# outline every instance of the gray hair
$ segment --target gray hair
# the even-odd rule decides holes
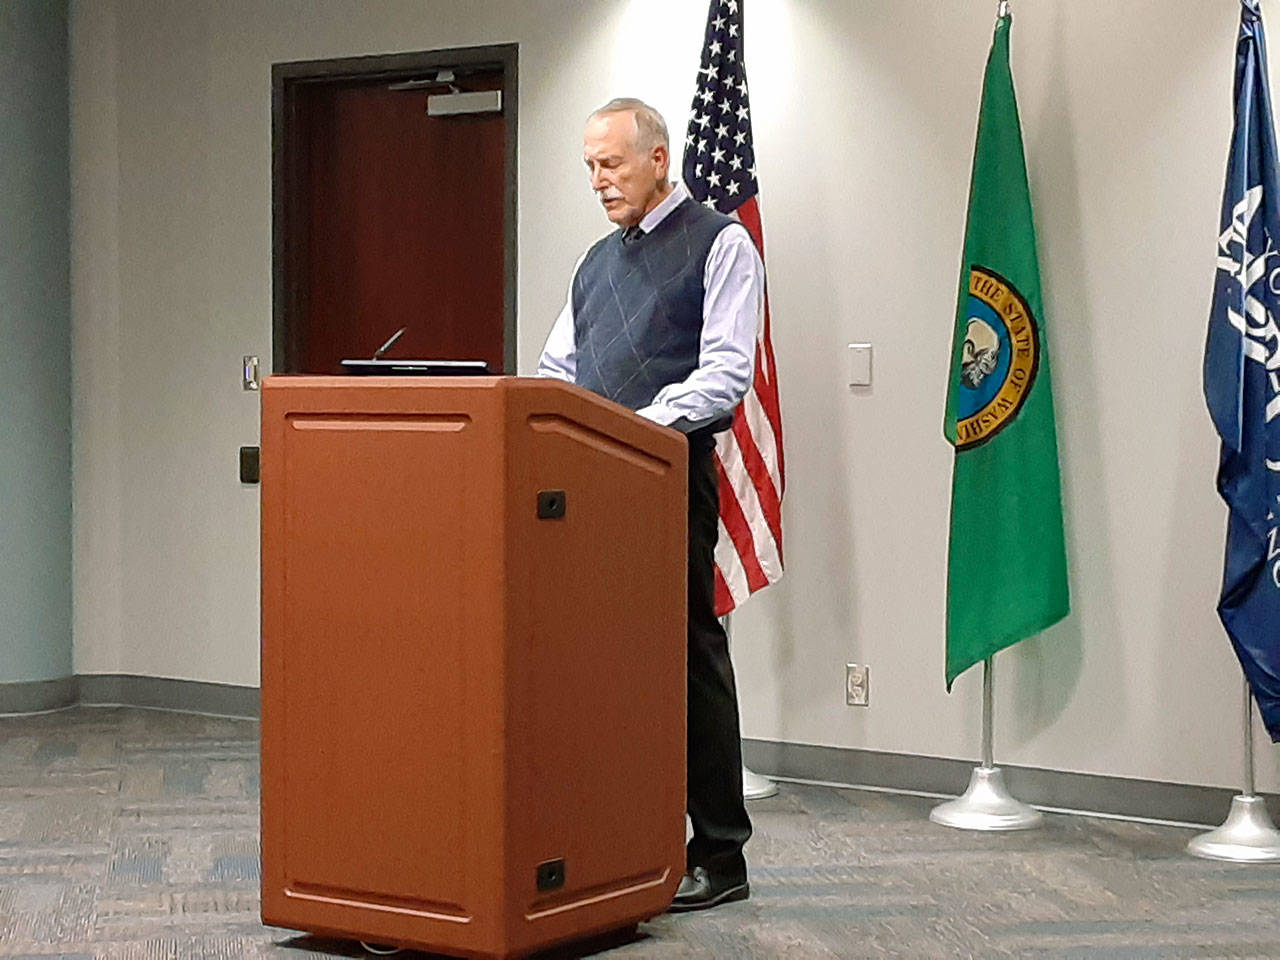
[[[669,150],[669,140],[667,127],[664,119],[658,111],[641,100],[634,98],[616,98],[591,113],[588,121],[604,114],[631,112],[634,116],[637,129],[636,148],[647,151],[659,145]]]

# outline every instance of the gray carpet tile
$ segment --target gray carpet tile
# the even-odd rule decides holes
[[[779,796],[749,805],[757,828],[750,847],[752,898],[703,913],[657,918],[631,937],[553,952],[545,960],[587,956],[681,960],[685,958],[1040,957],[1080,958],[1280,957],[1280,866],[1240,866],[1186,857],[1187,829],[1051,814],[1039,831],[977,835],[930,824],[926,799],[814,786],[784,785]],[[258,727],[256,722],[119,708],[80,708],[43,716],[0,719],[0,957],[154,960],[261,958],[292,960],[366,956],[357,944],[266,927],[258,920]]]

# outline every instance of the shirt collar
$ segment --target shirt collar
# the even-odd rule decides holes
[[[638,225],[645,234],[650,233],[684,200],[689,197],[688,191],[682,183],[677,182],[669,195],[660,202],[658,206],[643,217]]]

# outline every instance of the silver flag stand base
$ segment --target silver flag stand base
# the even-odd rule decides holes
[[[777,784],[770,779],[752,771],[744,765],[742,769],[743,783],[743,796],[745,800],[756,800],[775,796],[779,791]]]
[[[930,813],[930,821],[959,829],[985,831],[1008,831],[1034,828],[1042,824],[1043,816],[1039,811],[1013,798],[1006,789],[1001,768],[980,766],[974,768],[968,788],[961,797],[936,806]]]
[[[993,717],[994,711],[993,658],[986,658],[983,671],[982,763],[973,770],[968,788],[960,798],[937,805],[930,813],[930,821],[954,828],[981,831],[1009,831],[1035,828],[1041,825],[1043,817],[1040,812],[1012,797],[1005,786],[1002,770],[995,766],[993,758]]]
[[[1232,801],[1229,813],[1223,825],[1213,830],[1196,836],[1188,844],[1187,850],[1192,855],[1203,858],[1239,862],[1257,862],[1280,861],[1280,832],[1274,828],[1262,796],[1236,795]]]
[[[1280,833],[1273,825],[1263,799],[1255,793],[1253,722],[1252,712],[1253,698],[1247,679],[1243,684],[1244,784],[1244,790],[1233,798],[1227,818],[1222,826],[1193,838],[1186,847],[1190,854],[1203,858],[1239,862],[1269,862],[1280,861]]]

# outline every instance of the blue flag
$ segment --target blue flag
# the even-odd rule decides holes
[[[1224,578],[1218,612],[1239,658],[1272,740],[1280,741],[1280,325],[1280,188],[1260,0],[1243,0],[1235,77],[1235,123],[1224,192],[1215,287],[1205,352],[1204,387],[1207,403],[1221,442],[1218,488],[1229,509]]]

